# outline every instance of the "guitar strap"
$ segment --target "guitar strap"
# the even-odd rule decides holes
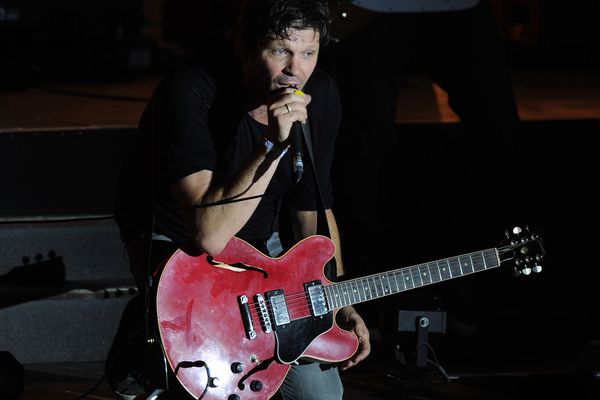
[[[301,124],[304,141],[304,146],[308,151],[312,169],[312,175],[317,193],[317,201],[318,205],[317,212],[317,234],[331,238],[331,234],[327,220],[320,187],[317,175],[311,136],[310,132],[309,123]],[[336,269],[336,262],[334,257],[325,265],[325,274],[328,279],[335,282],[337,276]]]

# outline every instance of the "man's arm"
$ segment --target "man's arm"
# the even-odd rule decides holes
[[[269,157],[269,153],[265,146],[258,146],[250,158],[235,178],[223,185],[213,185],[213,172],[205,170],[191,174],[172,185],[172,192],[179,205],[184,208],[183,216],[198,246],[209,254],[216,254],[220,252],[231,238],[243,227],[257,207],[261,196],[265,192],[280,160],[276,157]],[[189,207],[189,205],[199,205],[199,207]],[[217,205],[212,205],[216,203],[224,203]]]
[[[259,145],[245,162],[234,178],[222,184],[214,184],[213,171],[203,170],[190,174],[172,185],[171,190],[176,201],[183,210],[184,219],[197,245],[208,254],[216,254],[222,251],[231,238],[246,224],[256,209],[272,178],[279,163],[279,155],[286,146],[292,124],[297,121],[306,121],[307,115],[306,107],[310,102],[310,96],[301,96],[294,93],[293,89],[286,89],[269,100],[264,116],[264,123],[268,123],[268,137],[270,142],[274,143],[274,147],[269,150],[267,146]],[[286,104],[291,105],[292,112],[287,110]]]
[[[294,239],[298,241],[309,236],[317,234],[317,211],[294,211],[292,217],[292,223],[294,235]],[[345,272],[341,255],[341,242],[335,217],[331,209],[326,209],[325,213],[330,233],[331,239],[336,244],[335,262],[336,260],[336,276],[339,277],[343,276]]]
[[[337,322],[339,326],[347,330],[354,332],[359,341],[359,346],[356,352],[350,359],[346,360],[341,364],[340,368],[344,370],[357,364],[368,356],[371,348],[369,331],[364,321],[355,309],[351,306],[347,306],[340,309],[337,314]],[[295,211],[292,219],[295,239],[299,240],[308,236],[316,234],[317,224],[317,211]],[[343,276],[345,272],[343,265],[341,254],[340,236],[334,214],[331,209],[326,209],[325,213],[331,237],[336,246],[336,252],[335,256],[337,269],[337,278]]]

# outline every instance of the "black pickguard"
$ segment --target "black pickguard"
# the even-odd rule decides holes
[[[291,363],[297,360],[307,348],[314,339],[331,328],[333,324],[333,312],[330,312],[319,317],[309,317],[295,320],[286,325],[277,327],[275,331],[276,341],[276,358],[282,363]]]

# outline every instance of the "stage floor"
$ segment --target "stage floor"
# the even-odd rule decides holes
[[[565,363],[554,365],[521,366],[520,368],[507,368],[500,365],[496,368],[466,369],[450,364],[445,365],[446,372],[451,379],[448,383],[436,368],[429,368],[418,373],[382,359],[374,353],[363,365],[342,373],[345,390],[344,400],[465,400],[469,399],[494,400],[571,399],[588,400],[597,399],[600,394],[600,382],[594,380],[591,373],[587,374],[578,369],[574,364]],[[100,383],[97,388],[85,398],[89,399],[106,400],[115,398],[105,380],[103,380],[103,362],[83,363],[31,364],[26,366],[26,379],[25,390],[19,400],[75,400]]]

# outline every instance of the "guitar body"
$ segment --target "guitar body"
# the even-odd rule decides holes
[[[325,236],[313,236],[300,242],[280,258],[270,258],[242,240],[234,237],[220,254],[213,257],[203,254],[194,258],[179,250],[167,261],[158,285],[156,302],[159,332],[167,359],[178,380],[193,397],[214,400],[237,396],[241,399],[267,399],[275,393],[285,378],[291,363],[300,358],[318,360],[325,362],[338,362],[351,357],[358,347],[358,341],[353,333],[340,329],[335,323],[335,311],[316,317],[312,316],[304,285],[308,282],[319,281],[325,286],[330,284],[323,274],[325,264],[335,254],[335,245]],[[261,318],[255,303],[256,295],[264,296],[272,291],[282,291],[286,295],[290,322],[281,326],[275,326],[271,332],[261,326]],[[248,326],[244,324],[244,315],[250,315],[255,337],[248,333]],[[245,310],[240,299],[247,296],[249,306]]]
[[[514,265],[513,272],[516,276],[540,272],[545,253],[540,235],[529,230],[516,227],[507,236],[508,242],[502,246],[334,283],[324,277],[324,266],[335,254],[335,245],[325,236],[312,236],[301,241],[280,258],[270,258],[242,240],[234,237],[220,254],[212,257],[205,254],[193,257],[179,250],[166,262],[157,287],[156,302],[158,328],[165,355],[176,378],[194,398],[209,400],[266,400],[277,391],[293,363],[302,358],[325,362],[337,362],[350,358],[359,347],[356,335],[335,325],[336,309],[498,267],[503,264]]]

